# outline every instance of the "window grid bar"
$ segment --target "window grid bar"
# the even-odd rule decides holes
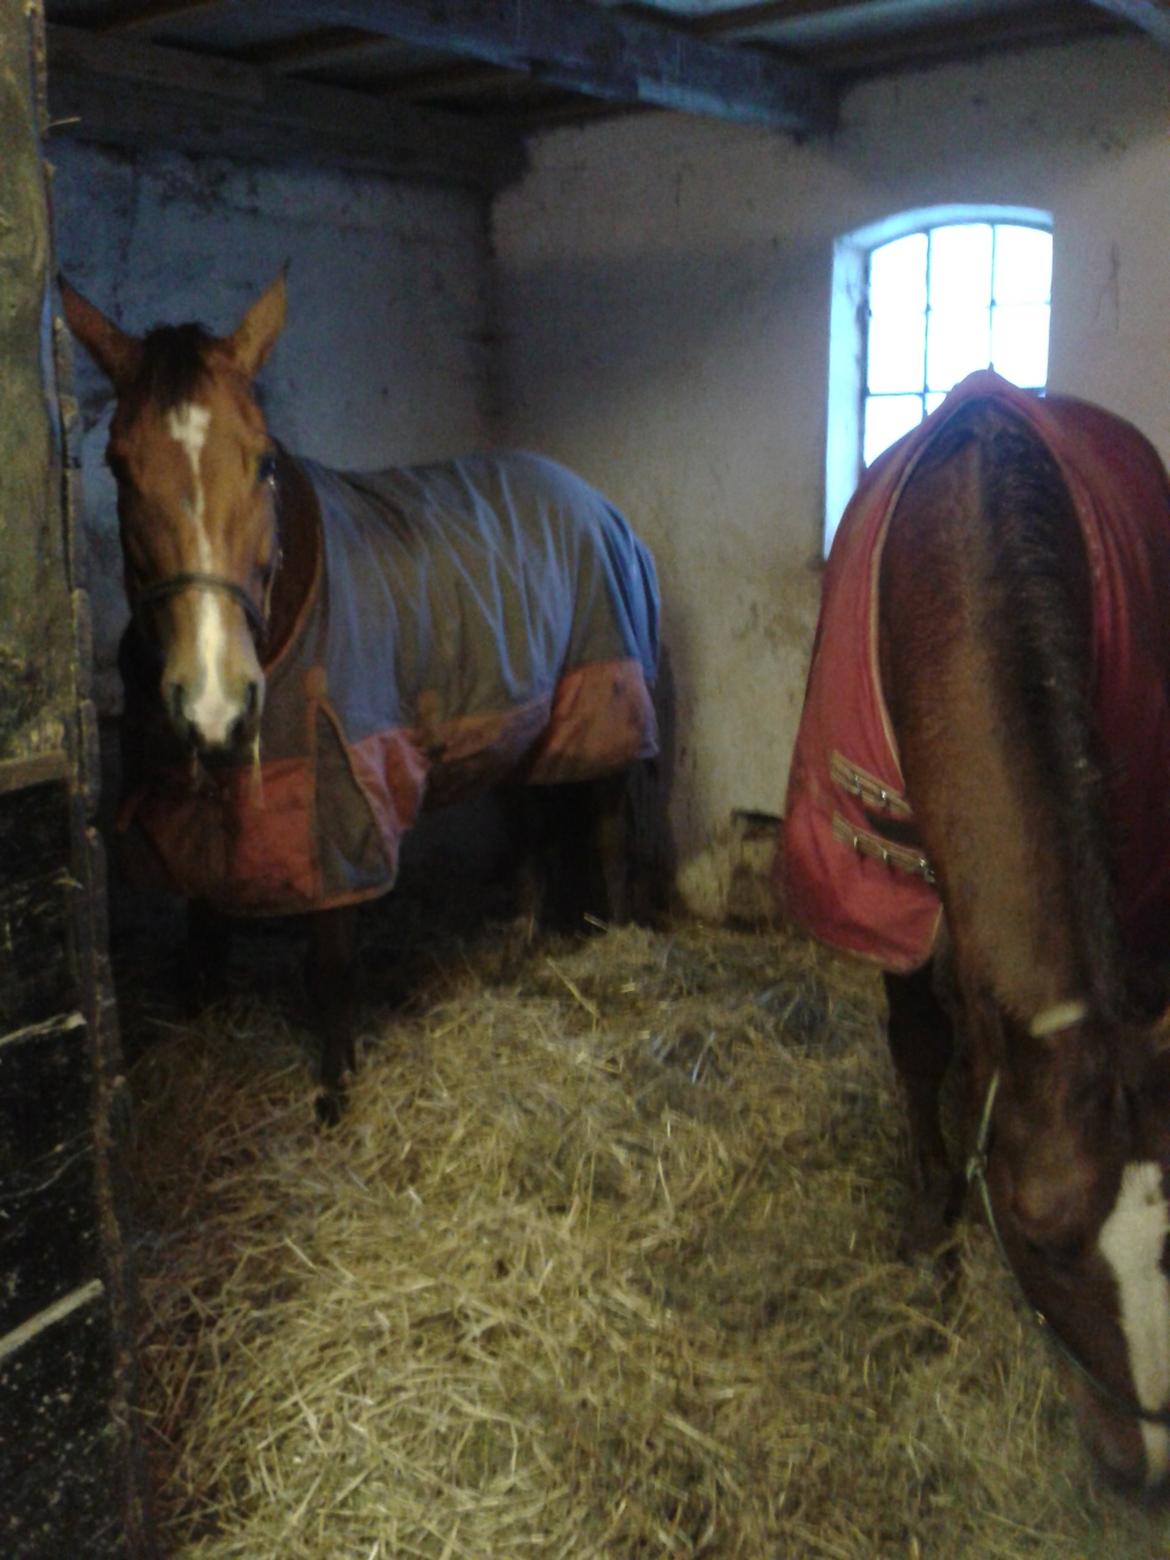
[[[928,369],[929,347],[932,313],[932,301],[935,235],[936,229],[932,228],[926,231],[928,240],[925,285],[925,303],[920,401],[920,413],[925,414],[925,399],[928,392]]]
[[[888,399],[898,395],[915,395],[919,401],[920,421],[925,418],[927,398],[931,393],[928,378],[928,358],[932,305],[934,249],[935,234],[939,229],[954,224],[941,223],[921,230],[927,240],[924,322],[920,390],[871,392],[869,388],[869,353],[872,310],[869,305],[874,250],[870,251],[867,261],[864,353],[866,366],[861,399],[861,426],[863,440],[866,424],[866,410],[870,402]],[[991,269],[989,287],[989,300],[986,312],[989,363],[990,358],[996,296],[995,280],[999,231],[1002,226],[1032,227],[1041,232],[1050,231],[1038,224],[991,222]],[[1019,387],[1042,395],[1045,385],[1029,385]],[[1051,308],[1051,279],[1045,301]],[[863,458],[862,469],[867,465]]]
[[[993,349],[996,300],[997,248],[999,236],[999,224],[991,224],[991,269],[989,279],[989,293],[987,327],[988,366],[991,366]]]

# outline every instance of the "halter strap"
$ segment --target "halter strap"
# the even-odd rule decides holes
[[[211,590],[227,596],[242,609],[258,642],[263,643],[267,633],[267,618],[247,591],[236,582],[218,575],[196,571],[184,571],[155,582],[136,592],[132,608],[136,616],[146,607],[191,589]]]
[[[977,1184],[986,1219],[1000,1257],[1028,1306],[1035,1323],[1051,1340],[1056,1350],[1104,1403],[1120,1416],[1162,1426],[1170,1426],[1170,1409],[1152,1410],[1115,1391],[1100,1379],[1065,1338],[1046,1313],[1034,1304],[1026,1292],[1007,1251],[993,1207],[987,1175],[991,1140],[991,1124],[1001,1076],[998,1068],[993,1075],[987,1093],[973,1150],[967,1162],[966,1175],[968,1184]]]

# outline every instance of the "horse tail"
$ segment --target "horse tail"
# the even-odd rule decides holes
[[[984,517],[990,532],[983,625],[1001,683],[1004,717],[1019,724],[1012,738],[1033,757],[1068,873],[1073,934],[1087,982],[1086,995],[1100,1017],[1118,1019],[1125,1009],[1125,985],[1110,843],[1104,755],[1099,751],[1093,712],[1093,602],[1089,562],[1075,505],[1057,462],[1036,433],[1019,416],[985,401],[956,416],[956,433],[972,432],[979,448]]]

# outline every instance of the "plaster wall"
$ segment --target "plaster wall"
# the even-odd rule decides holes
[[[781,810],[819,595],[832,249],[836,238],[910,207],[981,202],[1039,207],[1054,212],[1055,260],[1050,386],[1097,401],[1134,420],[1170,458],[1170,273],[1164,261],[1170,193],[1166,56],[1138,38],[1034,51],[879,81],[850,94],[836,135],[799,145],[778,135],[674,116],[638,116],[547,134],[533,145],[530,174],[496,202],[493,234],[500,296],[502,422],[508,441],[539,447],[575,466],[619,503],[657,552],[664,597],[664,629],[678,701],[671,806],[684,898],[700,913],[722,912],[732,857],[732,809]]]
[[[250,168],[162,153],[130,157],[64,140],[52,148],[56,243],[61,270],[77,288],[131,332],[196,318],[217,334],[227,333],[287,260],[290,322],[259,382],[272,431],[293,450],[342,467],[366,468],[436,458],[485,445],[491,416],[492,385],[487,308],[487,237],[482,204],[469,194],[331,173]],[[102,462],[112,402],[109,386],[81,347],[73,355],[82,422],[83,485],[94,600],[96,689],[103,714],[121,707],[115,648],[128,616],[123,594],[113,481]]]

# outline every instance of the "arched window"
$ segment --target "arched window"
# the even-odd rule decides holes
[[[847,236],[835,245],[830,350],[830,373],[826,481],[825,549],[865,466],[936,407],[953,385],[974,369],[990,366],[1022,388],[1042,390],[1046,384],[1051,290],[1052,242],[1050,214],[1032,209],[947,207],[905,214]]]

